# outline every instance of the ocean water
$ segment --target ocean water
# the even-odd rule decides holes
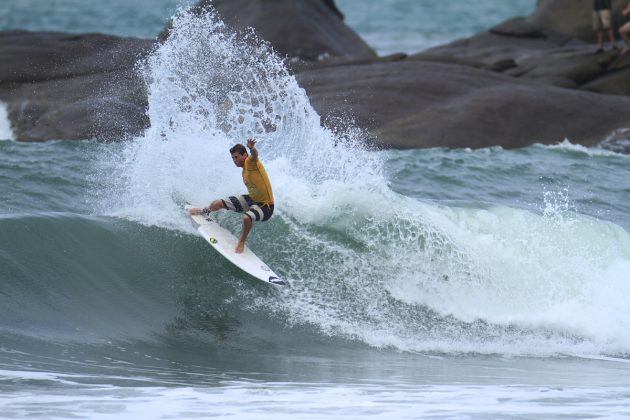
[[[336,0],[337,7],[345,14],[345,22],[365,39],[381,55],[399,52],[412,53],[479,32],[514,16],[526,16],[534,10],[536,0],[479,0],[474,3],[458,2],[442,2],[431,0]],[[153,38],[160,32],[174,13],[195,3],[195,0],[112,0],[105,2],[78,0],[3,0],[0,4],[0,30],[17,29],[79,32],[100,32],[126,36]]]
[[[13,29],[20,29],[40,31],[87,32],[87,33],[98,32],[126,36],[150,38],[155,37],[165,26],[170,16],[177,12],[178,8],[184,8],[195,3],[194,0],[110,0],[106,2],[100,2],[92,0],[3,0],[0,4],[0,29],[4,30]]]
[[[455,39],[466,37],[485,30],[512,17],[528,15],[535,9],[536,0],[512,0],[508,1],[490,0],[480,0],[473,2],[457,2],[426,0],[337,0],[336,3],[345,16],[346,23],[362,36],[380,55],[384,55],[398,52],[413,53],[435,46],[447,43]]]
[[[0,142],[0,418],[75,418],[106,419],[231,417],[236,418],[455,418],[625,418],[630,416],[630,219],[629,156],[602,149],[577,146],[562,138],[553,146],[536,145],[522,149],[378,151],[364,148],[361,127],[322,127],[305,94],[269,47],[252,35],[244,40],[231,33],[216,16],[193,17],[181,12],[175,19],[173,36],[139,67],[149,88],[150,129],[133,141],[109,144],[60,140],[44,143]],[[196,235],[181,208],[183,201],[202,203],[243,190],[239,170],[233,166],[226,148],[251,135],[259,139],[260,153],[273,184],[278,209],[271,221],[255,226],[247,244],[291,285],[279,290],[249,278],[218,256]],[[238,232],[240,218],[224,211],[216,216],[224,226]],[[487,12],[466,20],[470,26],[495,23]],[[10,140],[10,126],[0,118],[0,134]],[[26,16],[13,16],[14,21],[30,22]]]

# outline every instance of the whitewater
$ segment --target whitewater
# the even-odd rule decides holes
[[[0,271],[0,417],[176,418],[226,416],[249,418],[359,418],[388,416],[398,418],[622,417],[630,412],[627,399],[630,345],[630,225],[628,156],[601,149],[576,146],[561,138],[556,146],[536,146],[520,149],[390,151],[365,146],[363,130],[342,118],[325,127],[281,58],[251,31],[233,32],[210,10],[200,17],[181,10],[174,18],[170,37],[136,65],[148,88],[150,129],[135,139],[113,144],[59,140],[38,145],[1,141]],[[184,202],[202,203],[244,191],[239,171],[233,164],[227,149],[254,136],[274,188],[277,209],[271,221],[255,226],[247,244],[291,285],[278,291],[249,278],[220,258],[197,236],[182,208]],[[237,214],[217,213],[218,222],[237,233],[241,226]],[[10,129],[1,130],[10,141]]]

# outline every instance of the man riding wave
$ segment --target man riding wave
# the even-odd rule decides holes
[[[258,156],[258,151],[255,146],[257,142],[253,139],[247,139],[248,152],[244,145],[238,143],[229,150],[233,161],[236,166],[242,168],[243,181],[249,194],[232,196],[226,198],[214,200],[208,207],[200,208],[192,207],[187,210],[192,215],[205,214],[222,209],[226,209],[242,213],[243,224],[241,234],[235,250],[236,253],[243,253],[245,242],[251,230],[253,221],[263,222],[270,219],[274,210],[274,201],[272,188],[266,171]]]

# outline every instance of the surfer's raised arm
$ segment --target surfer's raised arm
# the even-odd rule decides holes
[[[250,152],[250,161],[255,162],[258,160],[258,152],[256,148],[255,147],[256,143],[256,139],[251,138],[247,140],[247,146]]]

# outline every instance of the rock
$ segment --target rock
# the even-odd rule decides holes
[[[518,78],[532,80],[542,84],[574,89],[588,85],[586,89],[608,94],[619,94],[620,90],[614,85],[613,80],[621,84],[630,83],[621,80],[623,76],[618,73],[614,78],[608,77],[613,70],[612,66],[617,60],[619,51],[608,51],[602,54],[594,54],[594,46],[554,31],[534,25],[521,18],[515,18],[470,38],[456,41],[446,45],[437,47],[409,57],[413,60],[435,61],[458,64],[499,72]],[[600,77],[610,82],[596,83]]]
[[[53,139],[77,140],[95,138],[102,140],[114,140],[136,135],[149,125],[146,115],[147,100],[144,85],[132,71],[123,70],[118,72],[80,76],[65,79],[23,84],[4,98],[8,103],[8,112],[18,139],[22,141],[39,141]]]
[[[443,46],[435,47],[409,57],[412,60],[435,61],[466,65],[473,67],[489,69],[496,68],[504,69],[514,67],[497,64],[511,61],[517,64],[522,60],[532,56],[539,56],[544,53],[585,45],[568,37],[549,30],[543,30],[527,23],[524,18],[515,18],[485,32],[477,34],[469,38],[457,40]],[[525,36],[517,36],[521,33]]]
[[[18,140],[29,141],[39,141],[53,139],[75,139],[98,138],[107,140],[137,134],[149,124],[145,114],[147,100],[144,84],[134,70],[136,60],[149,50],[154,43],[148,39],[122,38],[97,34],[73,34],[42,32],[10,31],[0,33],[0,99],[7,103],[12,126]]]
[[[486,71],[458,65],[409,60],[365,65],[352,65],[308,71],[298,74],[298,82],[305,88],[314,107],[324,119],[337,115],[351,115],[360,127],[366,127],[381,145],[399,148],[447,147],[476,147],[501,146],[508,148],[520,147],[539,142],[549,144],[569,139],[573,142],[589,146],[596,144],[607,136],[612,130],[630,126],[630,115],[620,111],[630,106],[630,98],[590,93],[545,86]]]
[[[517,68],[518,68],[518,66],[515,61],[514,59],[504,59],[495,62],[485,67],[487,69],[494,72],[503,72],[510,69]]]
[[[509,36],[521,38],[544,39],[548,39],[548,34],[546,34],[542,27],[531,23],[520,17],[515,17],[490,29],[491,33],[502,36]]]
[[[335,3],[335,0],[322,0],[325,5],[335,14],[342,20],[346,19],[345,18],[343,14],[338,8]]]
[[[75,34],[48,32],[6,31],[0,33],[0,86],[8,84],[44,81],[96,73],[103,73],[132,67],[138,57],[153,45],[153,41],[136,38],[124,38],[99,34]]]
[[[314,61],[300,61],[289,63],[290,69],[295,73],[324,68],[345,66],[350,65],[364,65],[385,62],[401,61],[407,59],[407,54],[403,53],[395,53],[385,56],[366,59],[338,58],[328,58],[324,60]]]
[[[608,93],[620,95],[630,96],[630,53],[623,56],[617,57],[608,65],[608,70],[605,75],[580,86],[580,89],[593,92],[602,93]]]
[[[192,9],[201,14],[210,6],[215,8],[225,23],[237,29],[253,27],[262,38],[271,43],[276,51],[292,59],[313,61],[329,57],[340,57],[358,59],[369,59],[377,57],[375,52],[355,33],[342,21],[342,17],[333,0],[202,0]],[[163,40],[168,33],[168,27],[158,38]]]
[[[601,60],[606,56],[595,56],[591,48],[575,48],[550,51],[540,54],[533,54],[520,60],[514,68],[509,70],[506,74],[518,74],[518,77],[532,79],[545,84],[575,88],[591,81],[605,74],[609,63],[605,60]]]
[[[532,24],[559,32],[589,43],[595,43],[595,34],[592,28],[592,22],[593,0],[538,0],[537,6],[535,10],[526,20]],[[613,24],[616,29],[626,20],[622,17],[621,11],[628,2],[612,1],[613,11]]]

